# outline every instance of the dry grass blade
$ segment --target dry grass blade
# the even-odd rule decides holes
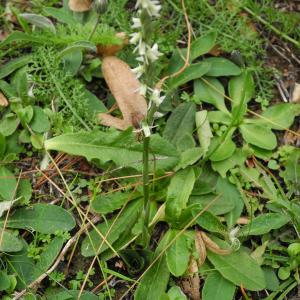
[[[70,0],[69,3],[69,7],[72,11],[77,12],[83,12],[87,11],[91,8],[92,2],[92,0]]]
[[[102,125],[114,127],[121,130],[124,130],[131,126],[138,128],[140,123],[147,115],[147,103],[144,97],[140,93],[141,83],[137,80],[135,75],[130,68],[129,65],[116,57],[112,56],[103,57],[102,70],[104,77],[111,92],[115,98],[122,113],[123,119],[117,118],[105,113],[98,114],[98,116]]]
[[[201,232],[201,236],[203,241],[204,241],[206,248],[210,250],[210,251],[219,255],[229,255],[231,253],[231,249],[223,249],[221,248],[213,241],[202,231]]]
[[[9,103],[7,99],[4,95],[4,94],[0,92],[0,106],[5,107],[6,107],[10,104]]]
[[[197,229],[195,231],[195,245],[197,252],[199,256],[198,261],[198,265],[199,267],[203,265],[206,259],[207,254],[206,253],[206,247],[204,242],[202,238],[201,231]]]

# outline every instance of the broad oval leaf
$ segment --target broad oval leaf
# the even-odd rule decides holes
[[[267,213],[259,216],[255,218],[248,224],[242,227],[240,231],[239,232],[239,236],[256,235],[262,235],[269,232],[274,229],[280,228],[286,224],[290,221],[290,217],[281,213]]]
[[[0,271],[0,291],[4,291],[10,287],[10,281],[9,277],[7,273],[3,271]]]
[[[59,206],[47,204],[40,204],[33,204],[31,208],[19,208],[10,216],[6,225],[9,228],[14,228],[32,230],[42,233],[48,234],[52,234],[58,231],[68,231],[75,227],[75,221],[71,214],[61,207]],[[0,226],[3,226],[4,222],[3,218],[0,222]]]
[[[219,272],[213,271],[206,278],[202,292],[202,299],[205,300],[232,300],[234,296],[236,288],[234,284],[224,278]]]
[[[213,136],[208,118],[208,113],[205,109],[201,111],[197,112],[195,118],[196,123],[197,133],[201,148],[204,154],[208,151],[210,144],[211,140]]]
[[[224,58],[218,57],[211,57],[206,59],[202,62],[210,63],[210,68],[208,72],[206,72],[206,76],[218,77],[221,76],[235,76],[241,74],[241,69],[236,65],[229,60]]]
[[[50,128],[50,123],[48,117],[45,113],[41,107],[35,106],[33,108],[34,114],[33,118],[30,124],[31,129],[38,133],[42,133],[47,132]]]
[[[142,144],[137,143],[134,136],[130,130],[127,130],[123,132],[112,131],[114,132],[104,132],[98,131],[67,134],[55,137],[45,142],[45,149],[52,150],[62,151],[74,155],[84,156],[88,160],[98,160],[102,163],[112,161],[118,166],[125,166],[132,167],[138,170],[142,170],[142,163],[143,149]],[[159,169],[170,169],[175,166],[179,159],[176,148],[166,140],[158,135],[152,135],[150,139],[150,159],[151,167],[155,166]]]
[[[272,106],[268,108],[261,114],[262,118],[254,119],[249,120],[249,122],[253,122],[265,125],[273,129],[282,130],[284,130],[288,128],[293,124],[295,117],[299,115],[300,113],[300,104],[286,103],[280,103],[282,104],[277,104]]]
[[[189,244],[187,235],[181,234],[180,234],[166,251],[166,259],[169,271],[175,276],[178,277],[184,274],[188,267],[189,262],[190,258]],[[177,230],[172,230],[170,238],[173,239],[180,232]]]
[[[191,65],[185,69],[182,73],[175,77],[170,79],[169,82],[169,89],[175,89],[180,86],[188,82],[201,77],[207,73],[210,69],[210,64],[207,62],[200,62]]]
[[[277,145],[277,141],[276,136],[269,127],[263,126],[264,125],[252,124],[241,124],[239,128],[242,135],[244,139],[247,143],[252,144],[258,147],[268,150],[273,150]]]
[[[228,113],[228,111],[225,105],[224,99],[225,91],[224,87],[218,79],[214,78],[207,77],[203,77],[204,80],[200,79],[194,81],[194,92],[197,97],[198,98],[202,101],[213,105],[220,110],[226,113]]]
[[[174,286],[171,288],[170,289],[167,294],[169,298],[167,299],[172,300],[187,300],[187,297],[186,296],[178,286]],[[161,298],[160,300],[162,300]]]
[[[266,284],[264,274],[262,270],[255,260],[246,252],[241,249],[238,251],[225,256],[218,255],[209,251],[207,253],[209,260],[220,273],[226,279],[238,286],[242,286],[247,289],[253,291],[259,291],[265,288]]]

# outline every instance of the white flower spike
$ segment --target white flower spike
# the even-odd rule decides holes
[[[161,93],[160,90],[156,89],[154,89],[150,98],[150,99],[157,107],[160,106],[160,105],[164,100],[166,96],[161,96],[160,93]]]
[[[153,16],[158,17],[161,9],[161,5],[160,5],[158,0],[137,0],[136,6],[135,7],[136,9],[140,7],[141,8],[147,10],[148,14],[151,16]]]

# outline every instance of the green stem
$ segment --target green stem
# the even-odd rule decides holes
[[[100,19],[99,15],[98,17],[97,15],[97,19],[91,32],[88,38],[88,40],[89,42],[92,38],[96,30],[98,25],[99,25]]]
[[[149,199],[149,151],[150,137],[145,137],[143,143],[143,183],[144,203],[144,209],[145,225],[146,229],[148,227],[149,217],[149,210],[150,206]]]
[[[265,25],[271,30],[284,39],[290,42],[296,46],[296,47],[300,48],[300,43],[296,40],[291,37],[278,29],[258,15],[246,6],[241,7],[247,12],[250,14],[260,22]]]

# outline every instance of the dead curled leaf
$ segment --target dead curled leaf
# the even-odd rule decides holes
[[[84,12],[90,10],[92,4],[92,0],[69,0],[69,7],[72,11],[77,12]]]
[[[97,114],[101,124],[107,126],[111,126],[121,130],[124,130],[131,126],[138,129],[140,126],[140,122],[147,116],[147,103],[144,97],[140,93],[141,84],[136,78],[135,74],[133,73],[128,64],[114,56],[107,56],[103,58],[102,65],[102,70],[104,78],[122,113],[123,119],[116,118],[109,114],[105,113]]]
[[[201,236],[205,244],[206,248],[210,250],[210,251],[219,255],[229,255],[231,253],[231,249],[223,249],[221,248],[213,241],[202,231],[201,232]]]
[[[4,95],[4,94],[0,92],[0,106],[6,107],[10,104],[9,103],[7,99]]]
[[[203,265],[206,259],[206,247],[201,235],[201,231],[197,229],[195,231],[195,245],[197,252],[199,256],[198,261],[198,265],[199,267]]]
[[[188,276],[184,278],[181,282],[181,285],[184,292],[186,294],[190,297],[188,298],[194,300],[199,300],[201,299],[200,292],[200,279],[198,271],[198,266],[196,260],[192,257],[190,261],[190,262],[188,270]]]

